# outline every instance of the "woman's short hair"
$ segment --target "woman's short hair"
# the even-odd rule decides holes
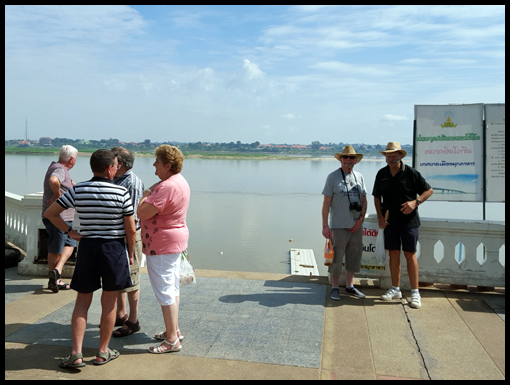
[[[114,166],[116,156],[113,152],[107,149],[100,149],[91,154],[90,163],[91,169],[93,173],[103,173],[110,166]]]
[[[61,147],[59,154],[59,160],[66,161],[70,161],[68,160],[72,157],[76,158],[78,151],[76,148],[70,145],[65,145]]]
[[[173,173],[177,174],[181,172],[184,158],[182,153],[177,147],[164,144],[156,148],[155,152],[155,156],[161,160],[165,164],[169,163],[172,165],[171,170]]]

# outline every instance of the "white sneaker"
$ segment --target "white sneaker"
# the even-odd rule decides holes
[[[419,309],[421,306],[421,296],[418,294],[413,293],[411,296],[411,300],[410,305],[411,307]]]
[[[396,299],[400,299],[402,298],[402,294],[400,290],[398,291],[393,288],[390,288],[385,294],[380,297],[380,299],[387,301],[389,301],[396,298]]]

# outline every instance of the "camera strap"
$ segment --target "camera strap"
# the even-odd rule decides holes
[[[347,192],[347,196],[349,201],[349,205],[351,205],[349,190],[348,185],[344,172],[342,168],[340,168],[344,181],[346,186]],[[352,171],[356,184],[357,186],[358,184],[357,179],[355,175],[354,171]],[[360,191],[358,189],[358,193],[360,200],[360,204],[359,202],[360,206],[362,203]]]

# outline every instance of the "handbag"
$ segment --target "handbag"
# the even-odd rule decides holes
[[[331,266],[333,262],[334,254],[333,246],[330,238],[327,238],[324,250],[324,265],[329,266]]]
[[[189,261],[189,258],[186,250],[181,253],[180,269],[179,276],[179,285],[182,286],[190,284],[196,283],[196,277],[194,269]]]

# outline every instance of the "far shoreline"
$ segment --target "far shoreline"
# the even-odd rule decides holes
[[[324,156],[316,156],[308,154],[295,154],[291,155],[287,154],[277,154],[279,155],[265,153],[263,154],[241,153],[236,152],[214,153],[184,153],[184,159],[217,159],[240,160],[305,160],[322,161],[337,160],[333,154]],[[6,155],[45,155],[58,156],[59,151],[47,151],[28,151],[21,149],[8,148],[4,153]],[[137,158],[149,158],[154,157],[154,153],[142,152],[133,152],[133,155]],[[78,150],[78,156],[83,157],[87,156],[88,158],[96,150],[90,151]],[[361,160],[370,161],[386,161],[382,154],[380,158],[369,157],[365,157]]]
[[[215,159],[238,160],[301,160],[324,161],[338,161],[333,155],[330,157],[325,156],[317,157],[311,156],[289,155],[284,154],[280,155],[260,154],[250,154],[228,153],[221,154],[215,153],[211,154],[203,153],[184,154],[184,159]],[[58,156],[59,151],[47,152],[10,151],[5,153],[5,155],[47,155]],[[143,158],[154,157],[154,154],[146,153],[139,153],[133,152],[133,156]],[[89,157],[93,153],[78,150],[78,157]],[[377,158],[370,158],[366,157],[361,160],[364,161],[385,161],[385,157]]]

